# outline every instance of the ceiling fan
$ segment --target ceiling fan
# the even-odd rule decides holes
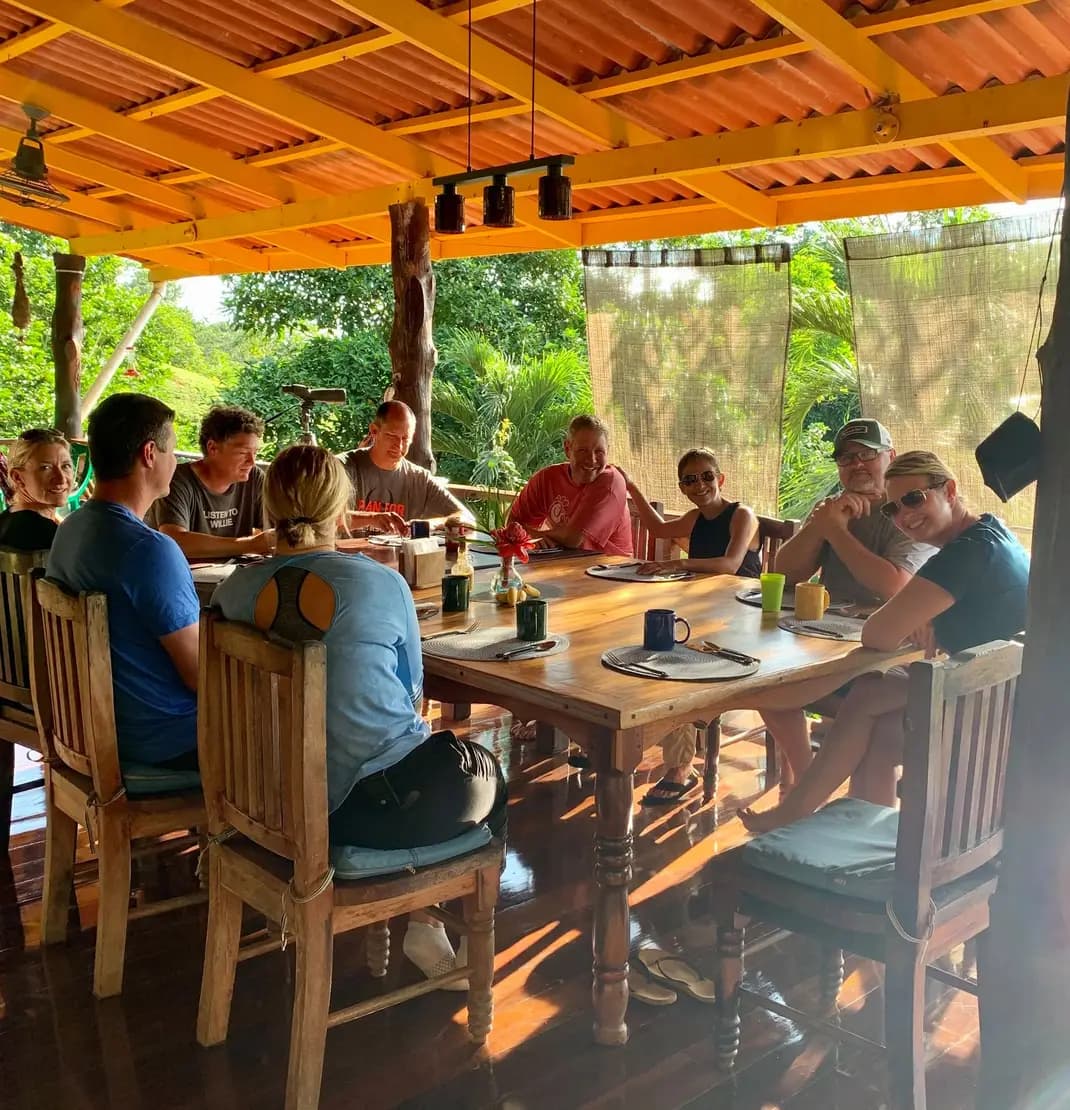
[[[0,170],[0,196],[22,206],[51,209],[68,202],[70,198],[55,188],[49,183],[42,139],[37,130],[37,123],[49,114],[46,110],[31,104],[23,104],[22,108],[29,120],[29,126],[25,134],[19,141],[15,155],[7,169]]]

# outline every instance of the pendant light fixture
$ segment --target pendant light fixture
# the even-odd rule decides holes
[[[435,223],[437,231],[444,234],[459,234],[465,232],[464,196],[457,191],[460,185],[489,181],[483,190],[483,225],[492,228],[511,228],[515,226],[515,190],[508,177],[526,174],[542,169],[546,171],[538,183],[538,213],[542,220],[571,220],[571,180],[563,172],[563,166],[574,164],[574,156],[561,154],[535,158],[537,0],[532,2],[530,113],[530,139],[529,160],[474,170],[471,162],[472,99],[472,0],[468,0],[468,77],[467,168],[465,172],[433,178],[433,184],[441,189],[435,200]]]
[[[46,167],[43,142],[36,125],[49,115],[47,111],[32,104],[23,104],[22,109],[29,121],[29,126],[24,136],[19,140],[15,155],[7,169],[0,170],[0,197],[25,207],[52,209],[67,202],[71,199],[50,184]]]

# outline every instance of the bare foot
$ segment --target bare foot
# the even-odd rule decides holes
[[[786,818],[781,815],[781,806],[777,805],[768,810],[758,812],[748,807],[738,811],[738,815],[745,828],[752,833],[761,834],[772,830],[790,822],[791,818]]]

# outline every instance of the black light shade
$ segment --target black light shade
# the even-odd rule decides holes
[[[435,198],[435,223],[436,231],[443,234],[462,234],[466,227],[464,197],[458,193],[455,185],[447,184]]]
[[[540,218],[546,220],[570,220],[572,215],[571,196],[571,179],[563,174],[561,165],[550,165],[545,176],[540,178],[538,189],[538,209]]]
[[[976,448],[975,453],[985,484],[1005,502],[1037,479],[1040,473],[1042,460],[1042,442],[1040,428],[1021,412],[1011,415]]]
[[[494,175],[492,183],[484,187],[483,196],[483,222],[485,226],[500,228],[510,228],[515,226],[515,195],[513,187],[508,185],[504,174]]]
[[[43,146],[32,123],[30,129],[26,136],[20,139],[12,165],[15,172],[21,176],[32,181],[43,181],[47,175],[43,150]]]

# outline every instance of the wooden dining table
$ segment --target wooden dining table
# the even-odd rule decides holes
[[[596,824],[593,859],[594,1038],[600,1044],[619,1045],[627,1042],[629,923],[634,773],[647,746],[658,743],[674,725],[717,719],[726,710],[752,707],[772,690],[818,677],[846,682],[867,671],[883,671],[916,653],[911,652],[877,653],[854,642],[798,635],[778,628],[777,617],[738,600],[735,594],[755,581],[731,576],[697,576],[689,580],[630,582],[592,577],[585,572],[593,564],[629,561],[595,556],[585,559],[534,561],[522,569],[525,579],[538,587],[549,604],[549,635],[566,634],[571,642],[563,653],[509,663],[452,659],[424,652],[425,695],[450,703],[488,703],[507,709],[518,719],[545,722],[563,731],[588,754],[596,777]],[[726,681],[693,682],[637,677],[611,670],[600,662],[605,649],[643,643],[643,613],[650,608],[671,608],[691,622],[693,643],[707,638],[762,660],[755,674]],[[424,636],[478,620],[481,628],[513,625],[516,611],[496,604],[490,596],[488,575],[477,574],[469,612],[437,616],[420,624]],[[437,590],[418,591],[420,601],[437,597]]]

